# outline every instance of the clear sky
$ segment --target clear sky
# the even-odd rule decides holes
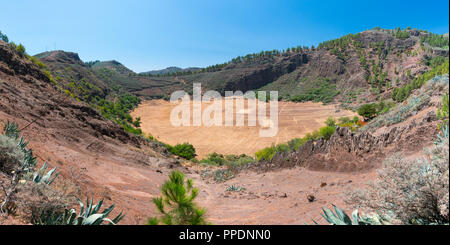
[[[0,30],[9,36],[10,40],[24,44],[29,54],[35,54],[56,49],[77,52],[84,61],[97,60],[117,60],[136,72],[140,72],[172,66],[187,67],[201,67],[225,62],[237,56],[264,50],[280,49],[300,45],[310,46],[351,33],[356,33],[378,26],[384,28],[409,27],[428,30],[435,33],[443,34],[449,32],[449,0],[411,0],[407,1],[385,0],[368,1],[306,0],[225,0],[221,1],[211,0],[160,0],[74,0],[70,1],[52,0],[0,0]]]

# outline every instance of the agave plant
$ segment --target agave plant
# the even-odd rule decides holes
[[[124,216],[122,212],[113,219],[112,220],[106,217],[114,210],[115,204],[112,205],[101,213],[99,211],[103,203],[102,199],[98,204],[94,205],[92,199],[89,203],[89,199],[86,200],[86,207],[81,200],[77,199],[79,203],[80,207],[80,211],[77,215],[76,209],[66,210],[60,214],[46,214],[42,213],[40,218],[36,222],[37,225],[100,225],[105,222],[111,225],[116,225]]]
[[[17,124],[15,122],[11,122],[8,120],[4,126],[3,132],[4,130],[4,135],[5,135],[11,138],[17,139],[19,138],[19,134],[20,130],[18,128]]]
[[[442,134],[438,134],[437,136],[438,138],[436,142],[435,141],[435,145],[438,145],[443,143],[447,141],[448,141],[449,137],[449,126],[447,125],[443,127],[442,126],[441,132],[442,130]]]
[[[59,174],[60,173],[55,173],[56,169],[56,167],[47,172],[48,167],[47,166],[47,162],[45,162],[41,169],[35,172],[33,175],[31,179],[34,183],[38,184],[43,183],[49,185],[51,185],[55,179],[56,179]]]
[[[232,185],[230,186],[225,190],[228,192],[236,192],[245,191],[246,189],[242,187]]]
[[[338,206],[333,205],[335,212],[327,208],[323,208],[323,214],[320,215],[330,224],[333,225],[385,225],[390,223],[387,220],[382,218],[378,215],[367,216],[360,216],[358,210],[353,211],[351,218],[343,211],[337,207]],[[317,222],[313,220],[314,224],[318,224]]]
[[[25,173],[29,173],[37,163],[37,159],[34,157],[31,149],[27,149],[28,143],[28,141],[27,143],[23,137],[19,139],[19,135],[20,131],[18,128],[18,125],[14,122],[7,121],[7,122],[4,127],[3,132],[4,130],[4,135],[13,139],[17,140],[17,146],[24,154],[24,160],[21,165],[19,171]]]

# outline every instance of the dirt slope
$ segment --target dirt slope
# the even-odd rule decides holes
[[[94,197],[98,200],[105,197],[107,202],[112,201],[118,205],[118,209],[124,209],[128,214],[124,222],[130,224],[135,222],[136,213],[150,213],[155,210],[140,207],[144,202],[140,203],[138,197],[144,198],[145,203],[149,203],[152,196],[159,193],[158,184],[162,183],[164,176],[156,171],[159,165],[166,166],[175,165],[176,160],[167,157],[159,144],[148,142],[127,133],[119,126],[105,119],[87,105],[73,99],[55,89],[46,76],[26,58],[21,56],[4,42],[0,41],[0,127],[8,120],[17,122],[22,129],[22,134],[30,143],[30,147],[38,157],[40,164],[47,160],[52,167],[57,167],[63,176],[58,179],[73,183],[82,189],[78,192],[79,197]],[[148,193],[142,194],[142,188]],[[142,178],[143,173],[147,176]],[[135,204],[130,205],[134,200]]]

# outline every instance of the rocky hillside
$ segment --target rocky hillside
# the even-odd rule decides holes
[[[24,54],[16,51],[12,46],[0,40],[0,128],[8,121],[15,121],[20,127],[22,136],[26,138],[38,159],[40,165],[46,160],[51,167],[57,167],[57,171],[61,173],[57,185],[67,185],[74,186],[75,194],[81,198],[93,197],[97,200],[104,198],[109,202],[112,198],[120,209],[128,210],[133,209],[128,203],[133,199],[133,195],[119,194],[123,191],[114,184],[118,183],[127,183],[126,179],[114,179],[114,172],[119,171],[129,174],[131,170],[124,169],[144,168],[152,178],[157,179],[160,174],[155,172],[177,162],[168,155],[166,148],[159,143],[150,141],[126,132],[121,126],[108,120],[86,103],[79,101],[60,91],[59,83],[46,73],[34,62]],[[61,64],[67,64],[66,68],[78,71],[87,71],[86,67],[79,62],[77,54],[62,53],[58,52],[49,54],[45,59],[55,59]],[[93,74],[86,72],[86,76],[91,76],[99,87],[103,85]],[[135,223],[133,215],[134,210],[124,223]],[[159,191],[157,185],[149,187],[156,195]],[[79,73],[73,72],[74,77]],[[108,91],[106,89],[98,92]]]
[[[406,156],[416,157],[421,154],[422,149],[433,144],[439,131],[438,127],[437,108],[442,107],[442,97],[449,91],[449,78],[447,74],[443,76],[438,76],[430,80],[420,89],[414,92],[404,103],[398,104],[387,113],[379,116],[358,131],[353,132],[347,127],[342,128],[338,127],[330,139],[320,139],[316,141],[308,141],[297,150],[289,152],[281,152],[275,155],[271,161],[262,161],[251,167],[264,171],[281,168],[290,168],[298,166],[317,171],[333,171],[343,172],[366,171],[380,167],[385,158],[395,153],[403,152]]]
[[[140,73],[142,75],[159,76],[172,74],[190,72],[195,72],[201,70],[201,68],[188,68],[184,69],[177,67],[169,67],[164,69],[158,70],[154,70],[146,72]]]
[[[220,91],[233,90],[278,90],[283,99],[294,99],[299,96],[321,93],[333,96],[337,94],[333,101],[348,105],[367,103],[383,97],[389,98],[392,88],[402,86],[408,83],[415,77],[430,69],[429,62],[438,56],[448,57],[448,48],[434,47],[426,42],[432,42],[425,38],[433,35],[423,31],[411,30],[393,30],[373,29],[354,35],[350,35],[320,44],[318,48],[293,48],[283,52],[275,52],[271,51],[252,55],[248,58],[239,58],[225,64],[212,67],[193,74],[170,76],[165,78],[189,85],[195,82],[201,82],[203,87]]]
[[[229,62],[201,69],[188,70],[168,69],[151,73],[136,74],[117,62],[92,62],[84,69],[93,68],[88,71],[96,76],[91,82],[102,89],[101,83],[97,84],[98,78],[111,87],[119,86],[128,92],[147,98],[168,98],[171,92],[182,89],[191,92],[193,83],[201,83],[205,91],[210,89],[222,92],[226,91],[273,90],[279,91],[280,99],[298,101],[312,100],[326,102],[335,102],[347,107],[353,107],[384,98],[390,98],[393,88],[401,87],[409,83],[416,77],[430,69],[430,64],[440,57],[448,57],[448,36],[440,36],[412,29],[402,30],[388,30],[378,28],[351,35],[322,43],[316,48],[300,47],[279,51],[268,51],[236,58]],[[68,59],[54,59],[61,52],[51,55],[37,55],[41,60],[51,68],[52,73],[64,77],[71,72],[57,67],[67,64]],[[79,58],[70,53],[66,54],[74,59],[70,62],[81,65]]]

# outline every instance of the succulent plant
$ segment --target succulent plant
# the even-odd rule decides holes
[[[246,189],[242,187],[232,185],[230,186],[225,190],[228,192],[236,192],[245,191]]]
[[[327,208],[323,208],[323,214],[320,215],[330,224],[333,225],[385,225],[390,223],[378,215],[374,215],[370,216],[368,215],[364,216],[360,216],[358,210],[353,211],[352,218],[343,211],[337,207],[338,206],[333,205],[335,212]],[[314,224],[318,224],[317,222],[313,220]]]
[[[41,169],[35,172],[32,177],[31,180],[37,184],[42,183],[49,185],[51,185],[55,179],[56,179],[59,174],[60,173],[55,173],[56,169],[56,167],[47,172],[48,167],[47,166],[47,162],[45,162]]]
[[[104,221],[112,225],[116,225],[124,216],[122,212],[113,219],[106,218],[112,211],[116,205],[112,205],[101,213],[99,211],[103,203],[102,199],[98,204],[94,205],[92,199],[89,203],[89,199],[86,200],[86,208],[82,201],[78,199],[80,207],[80,211],[77,215],[76,209],[65,209],[64,213],[56,214],[46,214],[42,213],[40,218],[36,222],[37,225],[101,225]]]

